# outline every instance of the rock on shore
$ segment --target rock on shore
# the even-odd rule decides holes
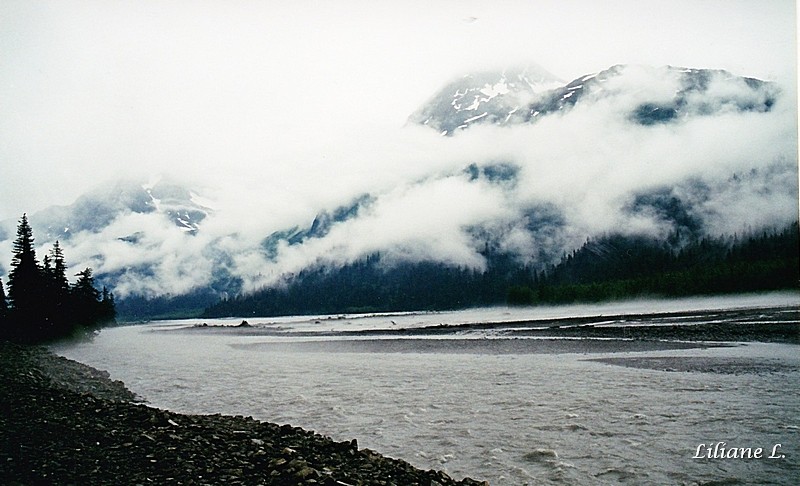
[[[442,472],[420,470],[401,460],[387,458],[367,449],[359,449],[356,442],[339,442],[299,428],[257,421],[249,417],[213,415],[183,415],[149,407],[136,402],[136,397],[119,381],[111,381],[106,373],[54,355],[42,348],[0,343],[0,476],[6,484],[212,484],[290,485],[295,484],[348,485],[470,485],[489,484],[469,479],[454,480]]]

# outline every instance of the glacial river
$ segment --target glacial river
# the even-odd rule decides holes
[[[797,484],[800,468],[800,347],[787,344],[738,343],[725,347],[655,346],[649,350],[624,342],[580,339],[544,340],[508,336],[503,323],[584,316],[597,325],[625,325],[625,319],[603,317],[694,310],[715,323],[720,309],[749,309],[750,321],[770,325],[759,308],[785,308],[790,315],[800,307],[800,295],[793,292],[766,295],[668,301],[643,301],[587,306],[477,309],[459,312],[269,318],[248,318],[249,327],[237,328],[243,319],[167,321],[105,329],[91,342],[54,347],[56,353],[107,371],[153,406],[184,413],[242,415],[306,428],[339,440],[357,439],[359,445],[409,462],[418,467],[441,469],[457,479],[467,476],[497,485],[550,484]],[[422,327],[487,322],[497,325],[457,331],[443,338],[416,333]],[[718,455],[731,448],[762,449],[761,458],[709,458],[715,445]],[[602,362],[597,358],[621,358],[657,362],[657,366],[634,367]],[[468,346],[451,346],[459,340],[471,340]]]

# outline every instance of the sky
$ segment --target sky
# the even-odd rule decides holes
[[[89,188],[121,176],[166,173],[205,181],[243,172],[255,178],[272,179],[310,164],[328,164],[365,144],[383,145],[417,108],[450,79],[475,70],[536,63],[566,81],[622,63],[722,68],[738,74],[793,84],[796,68],[796,17],[794,1],[768,0],[454,1],[209,1],[7,0],[0,3],[0,219],[15,218],[53,204],[68,204]]]
[[[212,210],[195,237],[182,232],[163,218],[137,214],[122,216],[100,232],[77,235],[63,244],[70,263],[80,269],[91,265],[98,275],[122,274],[116,294],[176,295],[209,283],[224,259],[226,269],[254,290],[316,263],[339,265],[378,251],[388,260],[434,260],[480,269],[484,264],[474,230],[480,227],[503,251],[542,263],[580,245],[586,238],[620,230],[662,235],[668,230],[655,214],[634,214],[628,210],[634,194],[665,188],[689,202],[711,235],[786,223],[797,218],[797,15],[795,1],[777,0],[356,1],[216,1],[6,0],[0,3],[0,222],[55,205],[69,205],[86,192],[121,179],[176,181],[198,193]],[[449,82],[471,72],[537,64],[567,82],[618,64],[720,69],[777,83],[782,91],[780,102],[770,113],[720,113],[666,126],[635,127],[624,113],[643,101],[672,96],[676,90],[674,73],[633,68],[617,80],[621,94],[530,125],[472,128],[449,138],[408,122],[408,117]],[[281,247],[271,260],[260,245],[270,233],[309,225],[316,215],[350,203],[368,193],[374,203],[324,237]],[[464,167],[505,161],[519,169],[517,186],[467,179]],[[558,213],[564,224],[557,230],[530,230],[531,211]],[[718,82],[709,96],[753,96],[743,83]],[[709,191],[699,196],[690,181],[701,181]],[[9,239],[0,244],[1,255],[10,255]],[[731,174],[749,174],[739,183],[730,183]]]

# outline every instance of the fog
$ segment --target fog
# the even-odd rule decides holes
[[[0,97],[6,114],[0,120],[1,219],[9,221],[52,205],[69,205],[82,194],[121,179],[174,182],[189,187],[208,214],[195,233],[185,232],[158,214],[125,213],[98,232],[81,232],[62,242],[72,270],[92,266],[98,275],[115,275],[117,296],[178,294],[209,284],[221,270],[243,279],[247,290],[274,284],[312,264],[337,266],[380,251],[386,262],[432,260],[481,270],[486,264],[479,252],[487,240],[524,261],[538,263],[580,245],[586,238],[613,232],[664,235],[674,228],[658,214],[629,210],[636,194],[665,189],[687,201],[708,234],[734,233],[784,224],[797,218],[796,14],[793,2],[775,2],[772,10],[754,2],[648,2],[648,9],[635,8],[640,2],[517,2],[449,2],[386,6],[355,2],[275,2],[205,2],[120,2],[6,2],[0,9],[1,34]],[[503,127],[477,125],[447,138],[428,128],[407,123],[407,118],[446,83],[468,72],[535,62],[567,81],[621,63],[727,69],[734,74],[773,81],[782,89],[776,105],[768,113],[736,111],[720,104],[672,123],[645,126],[632,123],[628,113],[641,102],[667,100],[675,93],[675,80],[667,71],[632,68],[604,89],[616,95],[588,98],[566,113],[547,116],[535,123]],[[368,194],[355,216],[333,225],[323,237],[307,239],[301,244],[278,243],[275,256],[264,252],[263,240],[274,232],[308,228],[317,215],[348,205]],[[746,100],[755,94],[743,83],[713,82],[707,100]],[[470,175],[469,166],[505,165],[516,173],[509,181]],[[0,242],[1,270],[10,259],[10,239]],[[41,255],[53,242],[38,237]],[[545,215],[541,226],[531,221],[531,214]],[[650,18],[658,18],[663,28],[653,29]]]
[[[300,157],[293,168],[269,180],[225,177],[215,186],[206,183],[203,202],[209,207],[209,216],[201,222],[197,234],[187,233],[158,213],[123,215],[98,233],[82,232],[64,243],[69,260],[93,267],[98,274],[123,273],[115,287],[116,293],[179,294],[209,283],[220,268],[244,280],[246,290],[277,284],[310,265],[338,266],[380,251],[387,265],[399,261],[435,261],[482,270],[486,263],[480,253],[488,240],[525,263],[542,263],[580,245],[586,238],[611,233],[646,234],[663,237],[676,227],[656,212],[634,212],[629,209],[635,195],[663,189],[689,203],[691,216],[702,222],[704,234],[713,236],[754,231],[786,224],[797,218],[797,143],[792,96],[784,95],[770,113],[721,111],[713,115],[689,117],[676,123],[651,126],[636,125],[622,108],[640,102],[641,90],[624,89],[614,104],[590,100],[566,113],[546,117],[537,123],[508,127],[476,126],[447,138],[426,127],[407,126],[358,146],[341,144],[339,153],[316,159]],[[317,215],[352,203],[365,194],[370,195],[351,218],[334,223],[326,234],[305,239],[300,245],[279,241],[274,256],[263,250],[263,240],[274,232],[309,228]],[[468,166],[475,163],[478,169],[499,164],[512,168],[515,178],[497,179],[471,173]],[[669,79],[651,79],[655,91]],[[136,245],[120,238],[137,234]],[[542,224],[528,224],[539,214]],[[648,87],[643,78],[635,85]]]

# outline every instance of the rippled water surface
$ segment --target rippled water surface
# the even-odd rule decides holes
[[[550,317],[768,305],[798,305],[797,295],[784,295],[718,300],[637,303],[541,309],[486,309],[448,313],[361,317],[342,316],[249,321],[283,329],[279,335],[265,336],[210,332],[184,332],[176,329],[197,324],[235,324],[241,321],[181,321],[106,329],[92,342],[56,348],[58,353],[109,372],[152,405],[180,412],[238,414],[311,429],[339,440],[358,439],[359,445],[405,460],[419,467],[442,469],[457,478],[468,476],[498,484],[692,484],[723,480],[727,484],[795,484],[800,474],[800,358],[797,346],[782,344],[752,344],[724,347],[628,352],[491,353],[476,345],[463,352],[383,352],[374,350],[337,352],[318,350],[310,344],[297,348],[275,344],[308,342],[307,331],[323,328],[334,333],[321,338],[331,346],[339,329],[415,328],[431,324],[519,320]],[[763,447],[769,453],[776,443],[785,457],[778,459],[694,459],[698,445],[725,442],[727,447]],[[646,358],[633,367],[610,364],[596,358]],[[503,339],[487,330],[483,336],[465,335],[462,339]],[[662,366],[669,362],[681,363],[685,366]]]

